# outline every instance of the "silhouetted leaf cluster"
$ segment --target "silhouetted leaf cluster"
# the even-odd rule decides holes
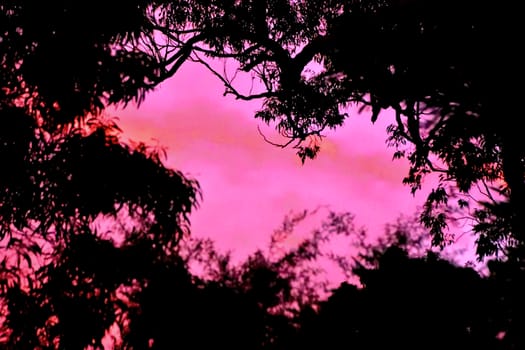
[[[133,100],[141,101],[145,93],[153,87],[152,83],[159,75],[159,64],[155,57],[142,52],[139,48],[140,38],[153,31],[148,21],[158,3],[154,1],[133,0],[117,6],[109,5],[102,1],[67,1],[48,3],[28,1],[2,1],[0,8],[0,46],[2,69],[0,76],[3,93],[11,100],[24,100],[24,106],[33,113],[39,113],[46,128],[67,124],[75,118],[83,117],[88,113],[100,113],[108,103],[126,103]]]

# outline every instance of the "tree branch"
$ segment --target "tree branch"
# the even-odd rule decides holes
[[[258,133],[261,135],[264,141],[272,145],[277,147],[284,148],[288,147],[294,140],[292,137],[288,142],[287,142],[283,144],[275,143],[269,140],[262,132],[259,126],[257,126]]]
[[[256,94],[246,95],[241,93],[235,88],[233,86],[230,81],[217,71],[207,62],[194,53],[193,57],[189,56],[189,59],[193,62],[201,64],[205,67],[223,83],[226,89],[223,95],[227,95],[229,94],[233,95],[237,99],[243,100],[247,101],[252,100],[271,97],[275,96],[275,93],[271,91],[268,91]]]

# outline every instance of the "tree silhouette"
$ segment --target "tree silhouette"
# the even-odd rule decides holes
[[[329,230],[316,232],[302,244],[285,251],[276,249],[279,242],[276,238],[292,232],[287,218],[283,230],[276,231],[268,250],[255,252],[239,265],[231,264],[228,254],[219,253],[209,241],[185,239],[181,244],[170,249],[143,235],[136,235],[117,245],[112,241],[98,237],[89,230],[76,232],[62,249],[53,252],[50,262],[35,272],[35,277],[27,280],[32,284],[12,283],[5,286],[3,296],[6,319],[3,326],[3,344],[6,348],[81,349],[87,346],[101,348],[104,336],[114,336],[113,348],[165,349],[186,344],[200,348],[223,346],[235,349],[268,348],[282,343],[296,333],[297,317],[303,308],[316,303],[322,290],[305,279],[314,275],[304,263],[322,253],[320,241],[335,233]],[[192,275],[189,270],[193,263],[203,263],[205,267],[203,276]],[[307,212],[292,217],[293,223],[304,219]],[[326,223],[326,227],[335,222],[333,215]],[[324,286],[321,280],[316,286]]]
[[[438,349],[457,346],[475,347],[487,346],[493,349],[511,349],[521,343],[520,325],[515,306],[520,300],[515,277],[505,262],[492,263],[490,278],[483,278],[470,268],[462,268],[442,259],[432,252],[423,254],[423,246],[395,230],[376,245],[362,242],[365,233],[353,226],[352,217],[344,213],[330,213],[318,229],[314,229],[304,242],[286,250],[278,249],[284,240],[309,213],[287,215],[281,228],[275,231],[267,250],[255,252],[239,265],[232,264],[228,255],[216,251],[211,242],[197,239],[184,241],[168,253],[154,241],[139,235],[119,245],[88,232],[77,233],[52,262],[41,269],[35,286],[28,288],[18,284],[9,285],[4,294],[7,319],[3,328],[6,348],[39,348],[43,349],[101,347],[103,336],[114,336],[112,348],[163,349],[189,345],[196,347],[222,346],[237,349],[285,349],[306,346],[369,348],[382,345],[386,338],[391,345],[411,349],[422,348]],[[346,270],[350,265],[360,281],[359,287],[344,282],[326,301],[321,297],[324,284],[320,279],[315,290],[306,277],[315,278],[315,270],[310,269],[309,262],[323,256],[334,257],[321,244],[342,234],[351,238],[350,242],[361,248],[361,254],[347,257]],[[190,273],[192,263],[205,264],[201,277]]]
[[[76,117],[100,110],[108,104],[142,100],[146,92],[173,75],[187,61],[198,62],[212,71],[225,85],[225,93],[242,100],[262,99],[263,107],[255,116],[268,123],[275,123],[278,130],[294,144],[303,160],[317,154],[323,129],[340,127],[347,116],[340,107],[354,105],[369,111],[374,122],[382,110],[392,110],[396,117],[389,129],[389,145],[396,147],[395,157],[406,157],[412,166],[404,182],[417,192],[426,174],[440,173],[440,182],[429,198],[421,219],[431,230],[436,245],[447,244],[447,219],[464,216],[469,196],[480,186],[488,199],[479,201],[469,214],[479,235],[478,252],[481,258],[501,251],[505,254],[523,240],[525,209],[525,195],[523,155],[519,132],[510,116],[517,110],[515,89],[500,88],[513,85],[521,55],[512,43],[517,41],[514,14],[519,13],[510,2],[496,6],[486,1],[396,1],[289,1],[285,0],[245,1],[150,1],[131,1],[124,6],[99,13],[100,4],[85,1],[44,6],[30,2],[2,2],[3,37],[1,43],[5,69],[2,73],[3,100],[25,99],[26,105],[39,114],[46,127],[64,124]],[[245,93],[234,82],[239,72],[249,73],[258,84]],[[239,67],[237,73],[216,68],[213,60],[236,60]],[[87,18],[99,18],[101,23],[93,28]],[[511,44],[502,44],[501,37],[508,37]],[[317,70],[309,69],[311,62],[320,66]],[[502,53],[495,56],[486,54],[487,50]],[[494,27],[491,23],[500,21],[506,25]]]
[[[365,349],[381,347],[388,341],[388,346],[407,349],[439,349],[464,346],[468,348],[484,347],[496,349],[501,345],[497,337],[499,329],[491,322],[490,308],[496,299],[490,293],[487,282],[471,269],[457,267],[433,255],[421,258],[409,258],[404,250],[391,245],[379,258],[377,267],[357,270],[363,288],[347,284],[341,285],[327,301],[321,305],[318,316],[303,327],[299,341],[302,346],[308,344],[329,349],[339,348],[343,345],[358,349]]]
[[[90,129],[73,129],[52,140],[41,138],[36,130],[34,140],[27,146],[30,150],[19,174],[10,181],[2,181],[0,225],[2,235],[1,296],[6,297],[9,311],[7,315],[8,325],[16,321],[17,313],[23,312],[24,307],[38,306],[41,319],[22,323],[35,335],[37,330],[45,328],[50,339],[60,338],[60,348],[78,348],[89,343],[87,339],[98,339],[115,317],[111,301],[118,289],[130,284],[151,262],[143,261],[144,267],[138,263],[149,247],[152,252],[151,260],[160,259],[174,249],[180,237],[188,232],[188,214],[195,205],[198,188],[195,181],[186,178],[180,173],[165,167],[160,160],[158,152],[141,145],[134,147],[120,143],[111,124],[104,124],[99,120],[88,119]],[[22,336],[11,335],[13,346],[32,348],[31,338],[24,332]],[[79,326],[72,318],[93,321],[88,323],[100,328],[95,330]],[[119,252],[129,247],[143,247],[129,256]],[[112,233],[103,228],[106,223],[113,223]],[[99,313],[95,319],[86,318],[95,310]],[[66,327],[74,327],[85,335],[75,333]],[[32,300],[27,306],[24,294]]]
[[[103,3],[83,2],[37,3],[29,1],[1,1],[0,9],[0,158],[3,168],[0,178],[0,296],[2,311],[2,341],[7,348],[55,348],[78,349],[90,345],[97,346],[110,325],[119,320],[115,301],[123,289],[131,288],[136,281],[144,281],[144,275],[156,260],[162,260],[171,255],[179,239],[189,232],[188,215],[197,204],[199,189],[197,182],[164,165],[162,150],[139,143],[123,144],[116,122],[102,116],[106,105],[142,100],[156,72],[155,61],[135,48],[139,36],[147,31],[148,9],[154,3],[138,1],[102,12]],[[118,14],[124,20],[114,21]]]
[[[140,101],[152,86],[150,83],[158,72],[156,60],[137,49],[138,38],[150,31],[148,24],[149,10],[154,11],[155,2],[136,0],[117,6],[109,6],[101,1],[58,2],[51,4],[36,3],[31,1],[2,1],[0,15],[2,38],[0,45],[2,56],[2,73],[0,79],[2,87],[2,99],[11,101],[23,99],[25,107],[40,116],[45,127],[50,128],[70,123],[75,118],[83,117],[88,113],[100,112],[107,104],[126,103],[135,100]]]
[[[227,328],[215,328],[215,337],[232,348],[274,344],[277,336],[256,327],[268,321],[267,310],[293,300],[289,282],[297,277],[306,284],[309,275],[286,274],[277,263],[292,269],[317,251],[317,240],[307,241],[297,252],[274,262],[255,254],[242,271],[232,270],[217,284],[193,281],[178,257],[177,242],[188,230],[188,213],[197,203],[198,183],[163,165],[160,151],[141,144],[123,144],[116,123],[101,117],[106,105],[141,101],[159,83],[175,74],[185,61],[200,62],[225,84],[225,93],[242,100],[262,99],[263,105],[256,117],[273,124],[297,149],[302,160],[316,156],[323,130],[341,126],[347,116],[341,109],[352,104],[370,112],[373,123],[385,109],[393,111],[395,119],[389,129],[389,145],[397,148],[394,157],[406,157],[412,165],[404,182],[417,191],[428,173],[440,173],[439,184],[430,194],[421,216],[436,245],[447,244],[446,221],[468,207],[474,189],[485,195],[470,212],[478,238],[479,258],[502,252],[509,261],[493,263],[489,282],[433,257],[409,259],[399,248],[380,253],[379,267],[359,269],[364,289],[346,288],[351,302],[383,315],[379,329],[398,346],[412,348],[420,341],[437,338],[431,346],[452,346],[449,338],[439,338],[437,329],[454,335],[461,346],[472,347],[479,345],[522,347],[523,304],[519,296],[525,235],[525,185],[523,180],[525,152],[514,116],[520,105],[515,83],[520,82],[517,5],[472,1],[457,2],[432,0],[318,1],[257,0],[133,1],[114,7],[98,1],[41,2],[0,0],[0,159],[5,168],[0,175],[0,296],[5,317],[4,344],[12,348],[81,348],[88,345],[98,347],[109,326],[120,323],[124,347],[171,347],[170,328],[155,321],[163,304],[172,313],[180,309],[191,326],[198,322],[192,313],[214,310],[213,315],[225,314],[225,304],[238,311],[232,322],[245,334],[230,345]],[[236,88],[235,75],[214,68],[214,59],[234,59],[239,65],[238,71],[251,74],[260,84],[246,93]],[[375,345],[370,316],[363,311],[350,325],[356,346]],[[408,339],[394,316],[406,311],[399,306],[411,306],[414,317],[408,324],[419,335]],[[460,289],[470,291],[457,296],[465,308],[450,310],[447,297]],[[301,307],[293,323],[316,319],[314,310]],[[194,302],[187,305],[165,300],[178,289]],[[271,320],[292,340],[289,320],[280,316]],[[433,314],[420,311],[421,295],[429,292]],[[206,347],[209,343],[188,327],[182,333]],[[492,317],[493,297],[485,293],[487,282],[499,299]],[[440,311],[454,316],[445,329],[441,327]],[[484,304],[489,316],[474,309],[473,301]],[[109,234],[102,223],[118,228]],[[424,327],[415,318],[424,320],[434,327]],[[89,320],[89,327],[78,327],[81,320]],[[320,68],[309,70],[313,62]],[[245,316],[250,322],[238,323]]]
[[[481,223],[474,228],[480,235],[479,253],[481,257],[506,249],[523,240],[521,217],[525,217],[525,186],[523,182],[523,152],[519,132],[510,116],[517,110],[515,89],[500,88],[513,85],[521,56],[512,42],[517,42],[514,14],[519,12],[509,3],[494,5],[486,1],[396,1],[291,1],[284,0],[252,1],[178,1],[143,4],[150,11],[140,37],[140,43],[131,46],[156,63],[152,79],[155,84],[175,74],[185,61],[198,62],[212,71],[225,85],[225,93],[242,100],[262,99],[263,107],[255,116],[268,123],[275,123],[278,130],[294,144],[303,160],[317,153],[323,129],[340,127],[347,116],[340,108],[353,105],[370,112],[374,122],[382,110],[392,110],[396,117],[389,129],[389,144],[397,148],[394,157],[406,157],[412,166],[404,181],[416,192],[428,173],[441,173],[439,185],[430,196],[422,220],[432,231],[436,245],[445,244],[447,219],[468,203],[464,197],[479,185],[487,189],[488,203],[483,203],[471,217]],[[250,74],[259,84],[244,92],[235,84],[238,71]],[[237,73],[217,69],[212,59],[234,59],[239,65]],[[511,44],[502,44],[501,37],[508,37]],[[506,25],[494,27],[491,23],[500,21]],[[494,58],[486,51],[501,52]],[[316,70],[309,67],[313,62],[320,67]],[[501,189],[496,183],[504,180],[505,184]]]

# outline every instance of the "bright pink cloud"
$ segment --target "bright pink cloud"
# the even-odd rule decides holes
[[[222,96],[222,85],[207,72],[194,64],[183,68],[175,78],[166,82],[155,92],[150,95],[139,109],[130,107],[111,113],[120,116],[125,136],[135,140],[151,141],[156,140],[168,149],[168,163],[200,181],[204,197],[201,207],[192,215],[192,231],[194,235],[213,237],[220,247],[245,253],[266,242],[271,233],[290,210],[311,209],[319,205],[328,205],[335,210],[347,210],[355,213],[358,224],[368,226],[373,233],[382,232],[384,224],[395,219],[400,213],[409,214],[422,202],[422,196],[412,197],[408,188],[400,184],[407,171],[406,163],[392,160],[392,150],[387,149],[385,143],[385,128],[389,121],[380,119],[374,126],[366,115],[353,115],[342,128],[329,134],[317,159],[301,164],[293,149],[281,149],[264,142],[257,130],[258,124],[270,138],[276,135],[272,130],[253,118],[258,103],[246,103]]]

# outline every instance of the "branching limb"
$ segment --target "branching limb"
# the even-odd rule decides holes
[[[260,134],[264,141],[273,146],[279,147],[281,148],[285,148],[287,147],[295,141],[294,139],[289,139],[289,141],[283,144],[277,143],[274,142],[268,139],[261,130],[259,126],[257,126],[258,133]]]
[[[261,93],[255,94],[246,95],[241,93],[232,85],[232,81],[230,80],[211,66],[207,61],[201,58],[198,54],[194,53],[193,55],[189,55],[188,58],[190,61],[201,64],[207,69],[223,83],[226,89],[223,95],[233,95],[237,99],[248,101],[258,99],[273,97],[276,93],[272,91],[266,91]]]

